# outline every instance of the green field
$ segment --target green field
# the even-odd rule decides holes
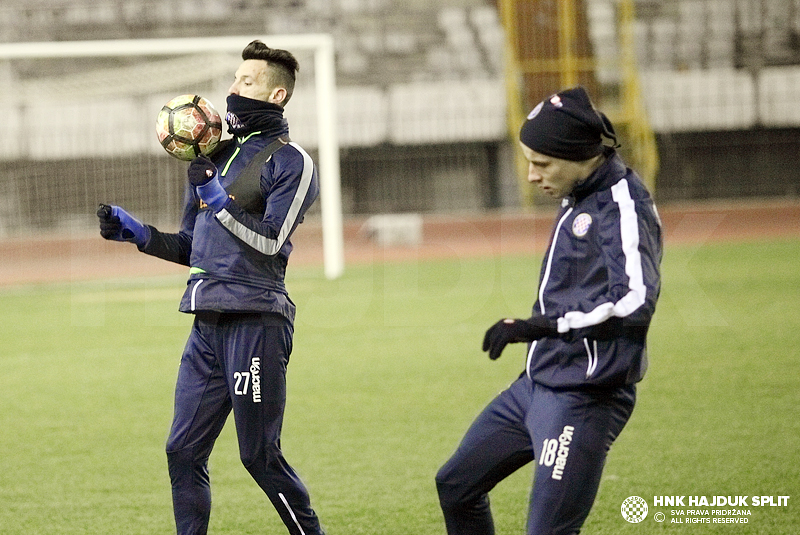
[[[340,281],[325,281],[319,268],[294,269],[287,284],[298,308],[294,353],[289,368],[289,398],[283,443],[287,458],[303,477],[329,535],[444,535],[433,479],[478,411],[520,372],[525,362],[521,346],[510,347],[499,361],[491,363],[479,349],[484,330],[502,315],[526,316],[535,296],[539,257],[516,257],[351,266]],[[650,369],[639,390],[639,402],[630,422],[611,451],[597,500],[583,531],[587,534],[796,534],[800,528],[800,310],[800,240],[670,247],[664,259],[662,296],[650,336]],[[18,287],[0,290],[1,357],[0,392],[0,534],[165,534],[174,532],[164,444],[170,423],[173,383],[190,318],[175,311],[184,283],[180,277]],[[211,458],[214,499],[211,534],[285,533],[276,514],[239,462],[232,424],[227,427]],[[746,507],[748,524],[673,524],[672,509],[688,511],[688,496],[791,496],[786,507]],[[498,486],[492,495],[498,534],[523,534],[532,469],[525,468]],[[619,513],[623,499],[633,495],[644,497],[651,507],[646,521],[629,525]],[[653,507],[653,496],[686,496],[686,507]],[[655,512],[664,512],[666,522],[654,522]]]

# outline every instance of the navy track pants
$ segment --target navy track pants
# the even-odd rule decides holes
[[[487,493],[502,480],[529,462],[536,460],[534,482],[530,500],[527,530],[527,535],[569,535],[578,533],[594,502],[608,450],[630,417],[635,401],[635,386],[606,390],[555,390],[533,383],[523,375],[492,401],[470,426],[457,450],[436,475],[436,483],[448,535],[493,535],[495,531]]]
[[[204,314],[196,315],[181,361],[176,385],[174,418],[166,449],[172,488],[174,513],[178,535],[198,535],[207,533],[211,504],[208,458],[231,410],[234,415],[241,461],[272,503],[291,535],[317,535],[323,533],[304,484],[284,458],[279,444],[286,397],[286,369],[292,347],[293,326],[281,316],[270,314]]]

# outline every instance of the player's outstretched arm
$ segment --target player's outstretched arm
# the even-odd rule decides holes
[[[113,205],[100,204],[97,213],[99,220],[101,236],[108,240],[120,241],[133,243],[141,248],[150,240],[150,229],[120,207]]]
[[[135,243],[141,252],[173,262],[188,266],[191,250],[191,234],[183,231],[176,234],[162,233],[152,226],[143,224],[120,207],[112,205],[101,204],[96,212],[99,219],[101,235],[104,239]]]
[[[529,342],[548,336],[558,336],[555,322],[543,316],[534,316],[528,319],[502,319],[489,328],[485,334],[482,349],[489,352],[489,359],[494,360],[498,359],[506,345],[510,343]]]

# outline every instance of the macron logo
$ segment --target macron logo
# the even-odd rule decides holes
[[[557,439],[545,439],[542,448],[542,452],[540,456],[539,464],[550,467],[553,466],[551,478],[557,480],[561,480],[565,469],[570,449],[569,447],[573,439],[574,427],[568,425],[563,428],[562,432]]]
[[[253,357],[251,362],[250,371],[252,383],[252,398],[254,403],[260,403],[261,401],[260,369],[260,357]]]

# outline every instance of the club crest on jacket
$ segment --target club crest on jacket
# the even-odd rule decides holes
[[[592,218],[589,214],[585,213],[581,213],[575,217],[572,224],[572,228],[573,234],[577,237],[582,237],[587,234],[592,223]]]

